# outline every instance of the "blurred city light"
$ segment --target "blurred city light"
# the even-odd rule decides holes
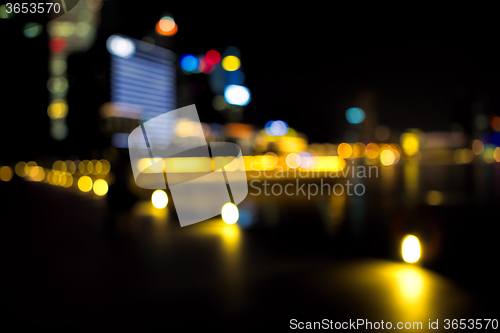
[[[93,187],[94,193],[98,195],[98,196],[102,196],[106,194],[108,191],[108,183],[103,179],[97,179],[94,183]]]
[[[352,153],[355,157],[360,158],[364,157],[366,154],[366,147],[363,143],[359,142],[358,142],[354,144],[352,148]]]
[[[83,192],[89,192],[92,188],[93,182],[91,178],[87,176],[83,176],[79,178],[78,183],[78,188]]]
[[[482,141],[476,139],[476,140],[473,141],[472,146],[472,150],[475,155],[480,155],[484,150],[484,145]]]
[[[369,143],[366,147],[366,157],[370,159],[376,159],[379,155],[380,148],[378,144],[374,143]]]
[[[426,200],[429,205],[436,206],[441,204],[443,200],[443,196],[441,192],[437,191],[429,191],[427,194]]]
[[[155,28],[157,33],[161,35],[168,36],[172,36],[176,34],[178,30],[178,27],[173,18],[169,16],[165,16],[160,20],[158,22]]]
[[[250,91],[247,87],[239,85],[229,84],[224,90],[224,97],[225,101],[229,104],[243,106],[247,105],[250,101],[251,97]]]
[[[227,71],[235,71],[239,69],[241,65],[240,59],[237,57],[233,55],[231,55],[224,57],[222,60],[222,67]]]
[[[215,50],[209,50],[205,55],[205,61],[206,61],[208,65],[213,66],[217,65],[220,61],[221,60],[221,56],[219,52]]]
[[[264,130],[268,136],[283,136],[287,134],[289,130],[289,127],[287,123],[283,121],[279,120],[275,121],[268,121],[264,127]]]
[[[60,37],[56,37],[49,41],[49,47],[50,51],[56,53],[60,52],[64,50],[66,46],[66,42],[64,38]]]
[[[190,54],[186,54],[180,57],[180,64],[181,68],[185,70],[185,71],[192,72],[198,69],[199,65],[199,61],[198,57],[195,56]]]
[[[222,218],[225,223],[229,224],[233,224],[237,222],[239,217],[239,213],[238,209],[236,205],[232,203],[227,203],[222,207],[221,214]]]
[[[338,156],[339,156],[345,159],[350,157],[351,156],[353,151],[351,145],[350,145],[347,143],[342,143],[338,145],[337,150]]]
[[[419,149],[419,139],[418,134],[414,133],[403,133],[400,139],[402,148],[407,156],[412,156],[418,153]]]
[[[396,157],[393,151],[388,149],[384,149],[380,154],[380,161],[382,165],[387,166],[391,165],[395,163]]]
[[[474,154],[471,149],[465,148],[461,148],[463,149],[457,149],[455,150],[453,155],[454,161],[458,164],[465,164],[469,163],[473,160],[474,156]]]
[[[346,117],[347,121],[351,124],[358,124],[362,122],[365,118],[365,112],[360,108],[354,107],[356,108],[350,108],[347,110],[346,111]]]
[[[500,162],[500,147],[497,147],[494,151],[494,159],[497,161],[495,162]]]
[[[56,99],[48,106],[47,111],[48,114],[51,119],[55,119],[62,118],[66,117],[68,110],[68,109],[67,105],[65,101],[61,99]]]
[[[11,180],[13,176],[13,172],[11,168],[8,166],[3,166],[1,167],[0,168],[0,180],[7,182]]]
[[[289,168],[293,168],[294,169],[300,166],[301,161],[301,157],[296,153],[291,153],[287,155],[286,159],[286,163]]]
[[[161,209],[166,207],[168,203],[168,197],[166,192],[162,190],[155,190],[152,195],[151,197],[151,201],[154,207],[158,208],[156,209]]]
[[[38,36],[42,33],[43,29],[43,26],[37,23],[31,22],[25,23],[23,33],[25,37],[30,38],[34,38]]]
[[[420,245],[420,243],[417,237],[413,235],[408,235],[403,239],[402,248],[402,254],[403,260],[409,263],[414,263],[419,260],[421,252]]]
[[[308,168],[312,166],[313,160],[311,154],[310,154],[306,152],[301,152],[297,155],[299,155],[300,159],[298,159],[301,168]]]
[[[128,58],[132,57],[135,52],[135,47],[134,43],[130,40],[117,35],[113,35],[108,38],[106,43],[108,51],[112,54],[119,57],[124,58]]]

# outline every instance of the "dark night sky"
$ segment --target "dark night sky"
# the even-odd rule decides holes
[[[404,8],[362,8],[359,4],[349,8],[344,6],[296,5],[259,7],[255,4],[237,4],[223,9],[207,5],[203,7],[187,2],[169,3],[164,1],[147,4],[107,1],[103,7],[101,28],[96,43],[89,53],[72,56],[69,61],[69,73],[75,82],[68,96],[73,112],[68,120],[80,127],[70,132],[71,146],[83,141],[87,128],[94,126],[87,136],[93,136],[92,146],[99,147],[101,138],[95,125],[98,118],[95,106],[104,101],[109,88],[99,86],[95,78],[96,68],[107,64],[105,41],[111,33],[119,33],[140,39],[151,32],[163,12],[171,12],[180,28],[177,35],[165,41],[179,55],[186,53],[198,54],[213,48],[221,51],[227,46],[234,45],[240,49],[246,84],[252,92],[252,101],[245,110],[244,121],[259,126],[272,119],[283,119],[298,130],[307,134],[312,142],[338,141],[347,124],[343,115],[359,90],[368,88],[375,93],[378,122],[400,130],[415,126],[425,130],[449,130],[454,104],[475,101],[480,92],[486,92],[493,109],[497,114],[500,69],[497,50],[497,30],[492,9]],[[22,130],[9,130],[0,137],[3,143],[14,135],[21,136],[18,144],[7,148],[9,152],[21,150],[34,155],[60,150],[71,151],[70,144],[54,143],[48,135],[48,122],[45,111],[48,97],[46,91],[47,35],[28,41],[21,34],[5,38],[13,47],[1,50],[4,63],[18,65],[8,66],[2,90],[8,98],[3,97],[4,107],[16,104],[16,114],[5,115],[6,122],[17,121],[19,112],[31,114]],[[208,104],[210,92],[196,100],[202,121],[215,121],[221,118]],[[465,88],[465,97],[458,99],[456,90],[460,87]],[[203,82],[202,75],[187,79]],[[26,98],[27,90],[19,88],[28,86],[31,98]],[[80,101],[79,97],[90,96],[89,101]]]

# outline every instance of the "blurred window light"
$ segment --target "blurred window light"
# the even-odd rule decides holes
[[[37,23],[31,22],[29,22],[24,25],[24,29],[23,32],[24,36],[31,39],[32,38],[34,38],[38,36],[42,33],[43,29],[43,26]]]
[[[350,157],[352,154],[353,150],[351,146],[347,143],[342,143],[338,145],[337,150],[338,156],[339,156],[345,159]]]
[[[168,16],[165,16],[161,19],[160,19],[155,28],[157,33],[161,35],[168,36],[172,36],[176,34],[178,30],[178,27],[173,18]]]
[[[351,124],[358,124],[362,122],[365,118],[365,111],[360,108],[354,107],[356,108],[350,108],[346,110],[346,114],[345,114],[347,121]]]
[[[208,65],[213,66],[217,65],[220,61],[221,60],[221,56],[219,52],[215,50],[209,50],[205,55],[205,61],[206,61]]]
[[[473,141],[472,146],[472,150],[475,155],[480,155],[484,150],[484,145],[482,141],[476,139],[476,140]]]
[[[228,224],[233,224],[237,222],[239,217],[239,213],[238,209],[236,205],[232,203],[227,203],[225,204],[224,204],[221,210],[221,215],[224,222]]]
[[[421,254],[420,243],[417,237],[413,235],[408,235],[403,239],[402,248],[402,254],[403,260],[409,263],[413,263],[419,260]]]
[[[222,60],[222,67],[227,71],[235,71],[239,69],[241,65],[240,59],[237,57],[233,55],[231,55],[224,57]]]
[[[98,179],[94,182],[93,189],[94,193],[99,196],[101,196],[105,195],[108,191],[108,183],[103,179]]]
[[[180,57],[180,64],[181,68],[185,70],[185,71],[192,72],[198,69],[199,65],[199,61],[198,57],[195,56],[190,54],[186,54]]]
[[[165,191],[161,190],[155,190],[152,195],[151,197],[151,201],[154,207],[158,209],[161,209],[166,207],[168,203],[168,197]]]
[[[13,172],[11,168],[8,166],[3,166],[1,167],[0,168],[0,180],[7,182],[11,180],[13,176]]]
[[[224,90],[224,97],[225,101],[229,104],[243,106],[247,105],[250,102],[251,98],[250,90],[247,87],[238,85],[231,85],[226,86]]]
[[[123,58],[129,58],[133,56],[135,52],[135,44],[130,40],[117,35],[111,35],[107,40],[106,45],[109,52],[114,55]]]
[[[93,183],[91,178],[87,176],[83,176],[79,178],[78,183],[78,188],[83,192],[88,192],[91,190],[92,190]]]

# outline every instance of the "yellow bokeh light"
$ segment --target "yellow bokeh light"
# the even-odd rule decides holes
[[[413,133],[403,133],[401,136],[401,144],[404,151],[406,155],[411,156],[417,154],[419,150],[419,138],[417,134]]]
[[[439,205],[441,204],[443,200],[443,196],[441,192],[437,191],[429,191],[427,194],[426,200],[429,205]]]
[[[227,203],[222,207],[221,214],[222,218],[225,223],[229,224],[233,224],[237,222],[239,217],[239,213],[238,209],[236,205],[232,203]]]
[[[299,155],[295,153],[291,153],[287,155],[286,160],[286,164],[287,164],[289,168],[295,168],[299,167],[301,159]]]
[[[369,143],[366,147],[366,157],[370,159],[376,159],[379,155],[379,153],[380,149],[378,144],[374,143]]]
[[[167,206],[169,199],[168,201],[168,196],[166,192],[162,190],[155,190],[152,195],[151,197],[151,201],[154,207],[161,209]]]
[[[76,170],[76,166],[74,162],[70,160],[68,160],[65,162],[67,171],[71,174],[74,174]]]
[[[13,173],[12,169],[8,166],[2,166],[0,169],[0,180],[6,182],[10,181],[12,179]]]
[[[366,152],[366,147],[363,143],[359,142],[358,142],[353,145],[353,155],[358,158],[361,158],[365,156]]]
[[[268,170],[273,169],[275,168],[279,161],[278,156],[275,154],[271,152],[267,152],[262,158],[262,165],[264,168],[264,170]]]
[[[474,139],[472,146],[472,150],[475,155],[480,155],[484,150],[484,145],[481,141],[476,139],[475,141]]]
[[[500,162],[500,147],[497,147],[494,152],[494,158],[496,162]]]
[[[394,164],[396,157],[393,151],[391,150],[389,150],[385,149],[387,150],[382,150],[382,152],[380,154],[380,162],[383,164],[381,165],[388,166]]]
[[[350,157],[352,154],[352,147],[347,143],[342,143],[337,147],[337,151],[338,155],[339,156],[345,159]]]
[[[72,186],[73,182],[73,176],[69,173],[65,173],[64,182],[63,184],[62,180],[63,180],[61,176],[61,181],[60,185],[67,188]]]
[[[100,173],[104,175],[108,173],[109,173],[110,169],[110,164],[107,160],[103,159],[102,158],[99,162],[101,163],[101,171]]]
[[[486,163],[493,163],[494,161],[494,149],[490,147],[491,148],[486,148],[483,153],[483,158]]]
[[[59,99],[55,99],[48,107],[47,112],[50,118],[53,119],[63,118],[67,116],[68,108],[64,100]]]
[[[94,182],[93,189],[96,195],[97,194],[98,196],[102,196],[105,195],[108,191],[108,183],[103,179],[99,179]]]
[[[402,248],[402,256],[404,260],[405,261],[409,263],[413,263],[419,260],[421,253],[420,243],[417,237],[413,235],[408,235],[403,239]]]
[[[462,148],[464,149],[455,149],[453,157],[454,157],[454,161],[458,164],[465,164],[469,163],[473,160],[474,156],[473,151],[467,148]]]
[[[91,178],[87,176],[83,176],[79,178],[78,183],[78,188],[83,192],[89,192],[92,188],[93,183]]]
[[[20,177],[25,177],[26,175],[26,163],[24,162],[18,162],[15,167],[15,173]]]
[[[101,173],[102,169],[102,165],[100,161],[94,159],[94,160],[91,161],[92,165],[93,165],[93,169],[92,174],[96,175]]]
[[[222,62],[222,66],[225,70],[230,71],[234,71],[238,69],[241,65],[240,59],[238,57],[230,55],[223,58]]]

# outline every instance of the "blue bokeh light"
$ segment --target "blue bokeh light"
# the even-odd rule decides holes
[[[180,59],[180,64],[181,68],[187,71],[191,72],[197,70],[199,66],[199,60],[196,56],[189,54],[184,54]]]
[[[346,117],[347,121],[351,124],[358,124],[362,122],[365,118],[365,112],[360,108],[354,107],[356,108],[349,108],[346,112]]]

